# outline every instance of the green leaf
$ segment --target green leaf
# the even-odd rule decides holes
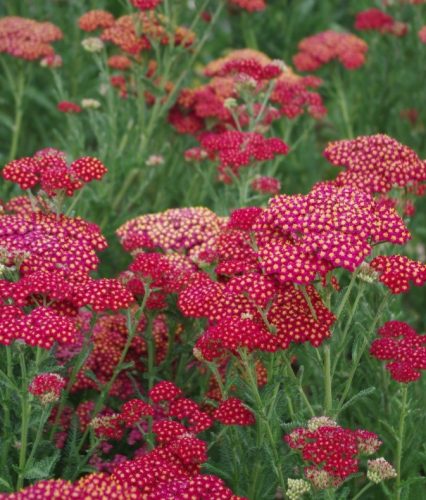
[[[59,458],[60,453],[59,450],[50,457],[47,457],[40,460],[31,464],[28,464],[28,468],[24,472],[24,477],[27,479],[47,479],[52,475],[52,471]]]
[[[347,401],[342,407],[340,411],[343,411],[354,404],[354,403],[363,398],[375,392],[376,388],[372,386],[359,392],[354,396]]]

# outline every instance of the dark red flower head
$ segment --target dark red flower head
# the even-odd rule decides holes
[[[382,326],[378,332],[380,338],[373,341],[370,350],[370,354],[374,357],[380,360],[390,361],[386,366],[390,373],[392,378],[398,382],[405,383],[416,381],[421,377],[421,371],[426,369],[426,335],[420,335],[407,324],[399,321],[389,321]]]

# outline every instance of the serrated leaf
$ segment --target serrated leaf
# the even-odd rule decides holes
[[[340,411],[343,411],[354,404],[357,401],[375,392],[376,388],[372,386],[359,392],[354,396],[347,401],[342,407]]]
[[[27,479],[47,479],[52,475],[52,471],[59,458],[60,453],[58,450],[54,455],[50,457],[44,458],[32,464],[28,464],[28,468],[24,472],[24,477]]]

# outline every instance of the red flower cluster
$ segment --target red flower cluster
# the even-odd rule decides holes
[[[423,286],[426,282],[426,264],[412,260],[405,256],[398,255],[380,256],[373,259],[369,265],[380,274],[379,280],[390,289],[393,294],[398,294],[408,292],[411,280],[417,286]]]
[[[305,476],[316,489],[326,489],[332,487],[336,488],[349,476],[358,472],[360,455],[365,454],[369,455],[377,451],[381,444],[376,434],[362,430],[352,430],[341,427],[332,421],[323,425],[312,425],[308,422],[308,427],[299,427],[284,437],[284,441],[292,448],[299,451],[304,461],[310,464],[305,469]]]
[[[84,14],[79,18],[78,23],[79,27],[84,31],[89,32],[95,31],[99,29],[105,29],[110,27],[114,25],[115,20],[113,15],[106,11],[97,9],[89,11]]]
[[[0,280],[0,314],[3,318],[0,334],[1,343],[8,344],[16,340],[22,340],[29,345],[50,349],[56,342],[60,344],[73,344],[77,341],[76,317],[79,308],[90,306],[94,311],[115,310],[129,307],[134,297],[115,279],[93,279],[89,273],[96,269],[99,262],[96,252],[106,248],[106,242],[97,226],[78,218],[70,218],[58,213],[50,212],[52,200],[45,196],[56,196],[60,190],[69,194],[91,180],[102,177],[106,169],[99,161],[93,158],[79,158],[68,167],[64,153],[51,149],[46,149],[29,158],[13,161],[5,167],[3,173],[5,177],[28,189],[40,184],[43,190],[43,196],[22,202],[22,198],[6,205],[6,209],[13,209],[14,214],[3,213],[0,217],[0,246],[2,250],[2,264],[10,267],[19,279],[15,281]]]
[[[151,291],[146,304],[147,309],[161,309],[166,308],[167,304],[166,299],[168,294],[173,294],[178,292],[191,281],[196,274],[198,268],[185,256],[177,254],[168,254],[164,255],[157,253],[138,253],[134,261],[129,267],[129,269],[120,275],[120,279],[127,289],[137,297],[144,297],[146,285],[150,287]]]
[[[250,12],[263,11],[266,7],[266,0],[228,0],[229,5],[233,7],[237,7],[247,11]]]
[[[127,56],[123,55],[114,55],[108,58],[108,65],[110,68],[119,70],[124,71],[130,68],[132,64],[132,61]]]
[[[50,148],[38,151],[33,157],[25,157],[17,160],[13,160],[4,167],[2,173],[4,179],[17,183],[22,190],[32,189],[39,185],[42,190],[49,196],[55,196],[63,193],[68,196],[72,196],[76,190],[81,189],[85,184],[94,180],[100,180],[106,174],[107,170],[100,160],[92,157],[82,157],[68,165],[65,153],[61,151]]]
[[[70,344],[74,342],[77,335],[76,327],[72,319],[58,313],[52,308],[41,306],[34,308],[28,315],[18,306],[1,304],[0,307],[0,344],[7,345],[16,340],[20,340],[31,346],[36,346],[46,349],[50,349],[56,342],[66,344]]]
[[[242,426],[253,425],[255,422],[255,416],[250,410],[246,408],[240,400],[234,397],[231,397],[221,402],[213,414],[214,418],[224,425],[237,425]]]
[[[271,95],[271,102],[280,105],[279,114],[291,119],[295,118],[303,113],[305,109],[314,119],[319,119],[326,115],[327,111],[319,94],[310,90],[310,88],[316,88],[323,82],[319,78],[311,76],[302,77],[295,74],[287,68],[278,79]]]
[[[112,376],[128,338],[129,333],[125,316],[120,314],[114,315],[103,315],[98,318],[93,330],[91,340],[93,347],[89,356],[78,374],[76,382],[72,388],[73,392],[90,388],[99,391],[102,387]],[[133,369],[142,372],[146,369],[143,359],[146,358],[148,349],[146,339],[146,320],[142,319],[138,326],[137,334],[131,343],[124,362],[133,363]],[[165,357],[168,349],[168,336],[169,332],[164,315],[159,315],[153,320],[151,333],[156,347],[156,362],[160,363]],[[111,389],[111,394],[122,398],[126,396],[130,380],[125,371],[118,376]],[[80,315],[79,319],[82,320],[81,336],[89,334],[90,324],[89,318]],[[78,354],[78,350],[67,354],[59,349],[58,354],[59,359],[73,357]],[[91,377],[86,375],[90,372],[96,375],[96,381]]]
[[[282,72],[283,66],[280,62],[274,61],[269,62],[266,64],[259,62],[259,60],[255,58],[243,58],[239,59],[234,57],[230,58],[228,57],[228,61],[223,64],[220,70],[214,73],[210,71],[210,76],[219,76],[223,77],[239,75],[244,75],[253,78],[257,82],[261,82],[264,80],[271,80],[277,78]]]
[[[281,189],[281,185],[280,180],[274,177],[264,176],[258,176],[252,181],[251,186],[253,190],[263,194],[269,194],[274,195],[279,193]]]
[[[78,481],[74,483],[61,479],[53,480],[55,479],[41,481],[18,492],[9,494],[2,495],[2,497],[12,500],[45,499],[58,498],[83,499],[107,498],[113,500],[121,500],[125,499],[134,500],[138,500],[138,493],[135,487],[117,482],[113,477],[103,473],[95,473],[83,477]]]
[[[410,186],[426,179],[426,162],[423,162],[413,150],[385,134],[378,134],[370,136],[360,136],[351,140],[342,140],[329,143],[324,152],[326,158],[333,166],[342,166],[346,168],[338,175],[334,182],[340,186],[351,186],[372,193],[385,193],[396,187]]]
[[[426,44],[426,26],[424,26],[419,30],[418,35],[419,38],[422,43]]]
[[[161,14],[155,13],[152,11],[143,11],[133,14],[125,15],[111,21],[111,18],[104,13],[101,17],[102,22],[96,21],[96,15],[90,14],[97,11],[90,11],[80,18],[79,24],[87,31],[95,30],[100,28],[103,30],[100,37],[103,41],[110,42],[127,54],[135,56],[152,48],[151,41],[155,41],[163,45],[169,45],[170,36],[176,45],[182,45],[189,48],[194,42],[195,38],[195,34],[188,29],[182,26],[175,27],[173,32],[170,32],[169,22],[167,18]],[[147,6],[147,1],[139,0],[139,3],[145,3]],[[152,4],[157,0],[152,0],[148,3]]]
[[[68,101],[62,101],[58,103],[57,108],[60,112],[65,113],[80,113],[82,112],[82,108],[78,104]]]
[[[62,391],[66,384],[65,380],[60,375],[53,373],[44,373],[33,378],[30,385],[28,389],[30,393],[38,397],[42,403],[42,404],[46,404],[54,402],[58,400]]]
[[[293,60],[294,64],[299,71],[314,71],[333,60],[336,59],[347,69],[352,70],[359,68],[365,63],[365,55],[368,49],[368,45],[361,39],[354,35],[347,33],[342,33],[329,30],[306,38],[299,43],[299,52],[294,56]]]
[[[213,476],[200,474],[200,467],[207,459],[207,444],[195,435],[211,427],[213,420],[193,401],[184,397],[181,390],[171,382],[164,381],[155,385],[149,392],[150,403],[137,399],[132,399],[123,404],[119,414],[108,411],[90,420],[93,404],[86,405],[79,410],[80,419],[86,427],[89,423],[100,438],[116,439],[122,436],[126,427],[132,427],[136,425],[141,432],[148,432],[147,419],[153,419],[152,431],[156,437],[157,445],[154,449],[133,460],[125,460],[113,467],[111,476],[99,473],[84,477],[79,482],[72,484],[61,481],[41,482],[25,490],[21,494],[57,494],[59,489],[72,498],[78,494],[88,498],[89,493],[103,495],[109,498],[146,498],[161,500],[165,498],[182,498],[187,496],[197,498],[216,498],[234,500],[238,500],[221,480]],[[248,419],[235,408],[233,420]],[[18,493],[10,498],[21,498]],[[121,495],[115,496],[120,487]]]
[[[155,9],[162,1],[163,0],[131,0],[132,5],[138,9],[142,11],[151,10]]]
[[[40,22],[30,19],[13,16],[7,16],[0,19],[0,53],[4,52],[14,57],[31,61],[54,55],[54,49],[50,43],[62,39],[63,35],[61,30],[55,25],[49,22]]]
[[[235,130],[218,133],[205,133],[201,140],[201,146],[210,155],[215,154],[220,162],[218,169],[220,177],[224,182],[228,183],[232,182],[234,176],[238,177],[240,168],[248,166],[257,162],[261,162],[274,159],[276,155],[286,155],[288,152],[288,147],[280,138],[265,138],[262,134],[253,132],[241,132]]]
[[[250,49],[233,50],[226,56],[210,62],[204,69],[204,75],[211,78],[208,83],[194,89],[183,89],[176,104],[169,113],[169,122],[181,133],[196,134],[203,130],[211,130],[211,121],[216,124],[215,130],[222,131],[224,127],[237,129],[236,118],[240,128],[245,128],[250,124],[253,113],[260,126],[269,126],[272,121],[284,116],[294,119],[306,110],[316,119],[327,113],[319,94],[309,90],[318,86],[322,81],[318,78],[297,76],[290,68],[280,61],[273,61],[263,53]],[[273,87],[267,107],[261,105],[268,82]],[[244,97],[247,92],[256,97],[252,109],[248,110]]]
[[[388,33],[397,36],[404,36],[407,32],[407,25],[404,23],[396,21],[392,16],[376,8],[372,8],[359,12],[356,16],[355,25],[355,29],[362,31],[377,31],[381,33]]]
[[[380,360],[392,361],[385,366],[390,372],[392,378],[398,382],[407,383],[418,380],[421,376],[421,371],[426,369],[426,335],[420,335],[406,323],[398,321],[389,321],[380,328],[378,333],[381,338],[374,340],[370,349],[370,355]]]

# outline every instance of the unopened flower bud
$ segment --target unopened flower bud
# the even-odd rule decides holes
[[[383,481],[388,479],[395,478],[397,475],[396,471],[393,466],[382,457],[377,459],[368,461],[368,465],[367,478],[371,481],[377,484]]]
[[[160,155],[150,155],[146,161],[145,164],[148,166],[156,166],[164,164],[164,157]]]
[[[309,483],[303,479],[294,479],[288,478],[288,488],[286,492],[287,495],[290,500],[298,500],[303,497],[304,494],[309,492],[311,488]]]
[[[84,49],[89,52],[94,53],[96,53],[102,51],[104,47],[104,43],[103,42],[100,38],[94,37],[90,37],[85,39],[81,41],[81,43]]]
[[[230,98],[225,99],[224,103],[224,107],[227,109],[232,109],[237,107],[238,105],[237,100],[234,98],[230,97]]]
[[[363,262],[359,267],[357,271],[357,276],[359,279],[368,283],[373,283],[377,281],[379,276],[377,272],[366,262]]]
[[[330,418],[326,416],[321,416],[319,417],[313,417],[308,421],[307,425],[308,429],[312,432],[316,430],[321,427],[336,427],[337,423],[333,420]]]
[[[100,108],[101,104],[98,100],[90,98],[85,98],[87,99],[82,99],[81,104],[81,106],[85,109],[96,109]]]

